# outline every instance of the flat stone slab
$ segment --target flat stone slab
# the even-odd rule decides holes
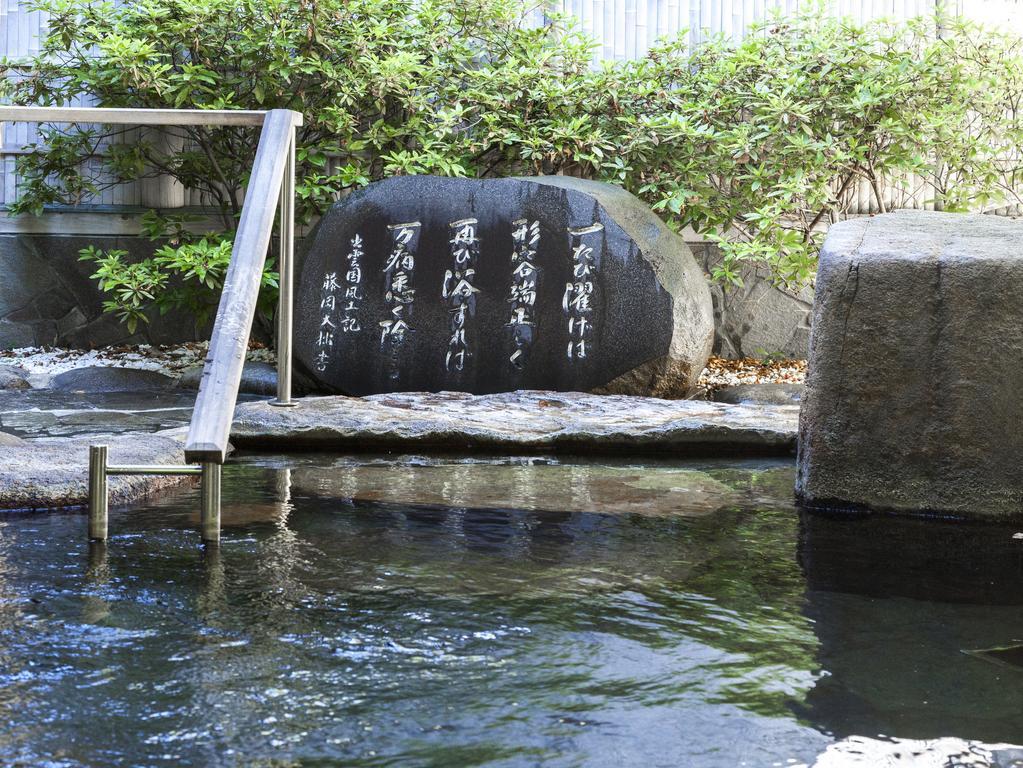
[[[90,445],[105,444],[109,446],[108,461],[112,464],[180,464],[184,462],[183,449],[186,430],[176,429],[152,434],[90,435],[77,438],[48,438],[21,441],[3,447],[4,460],[0,465],[0,509],[19,509],[30,510],[82,506],[88,502],[88,451]],[[146,496],[160,489],[188,481],[188,477],[144,476],[119,476],[108,478],[110,504],[129,502]]]
[[[743,384],[725,387],[714,392],[712,397],[715,402],[737,404],[764,404],[797,405],[801,402],[803,387],[799,384],[767,383],[760,384]]]
[[[694,400],[680,400],[536,391],[523,391],[486,395],[459,393],[395,393],[356,398],[342,396],[303,398],[296,408],[278,408],[262,402],[237,406],[231,438],[233,445],[283,450],[293,447],[353,451],[387,448],[510,451],[557,451],[571,453],[665,453],[699,455],[788,455],[795,451],[799,407],[770,405],[734,405]]]

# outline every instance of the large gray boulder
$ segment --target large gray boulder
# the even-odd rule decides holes
[[[805,359],[807,354],[814,290],[812,284],[792,289],[775,284],[765,268],[747,265],[740,270],[742,284],[738,286],[715,283],[711,285],[715,324],[714,354],[729,359],[754,358],[777,356],[794,359]],[[692,247],[705,272],[710,274],[723,259],[716,245],[693,243]]]
[[[168,387],[174,383],[174,379],[157,371],[109,366],[89,366],[70,370],[56,375],[50,381],[50,388],[56,390],[81,392],[113,392],[143,390]]]
[[[171,343],[208,337],[208,330],[197,325],[194,318],[181,311],[172,311],[165,315],[154,313],[150,323],[142,324],[133,335],[115,315],[103,312],[103,302],[107,297],[100,291],[94,278],[95,264],[79,260],[79,250],[89,245],[104,249],[127,250],[129,262],[149,257],[158,245],[143,237],[20,235],[0,235],[0,272],[4,277],[0,282],[0,349],[45,345],[87,349],[124,343]]]
[[[275,366],[265,362],[251,361],[246,361],[243,366],[242,376],[238,388],[239,393],[259,395],[275,395],[277,390],[277,371]],[[199,389],[205,364],[198,364],[185,370],[177,381],[175,386],[185,389]]]
[[[296,297],[295,358],[325,391],[354,395],[407,391],[461,391],[481,394],[530,389],[588,391],[677,397],[692,391],[710,353],[713,337],[713,313],[708,283],[684,241],[637,198],[613,185],[565,177],[544,177],[483,180],[409,176],[377,182],[337,203],[323,218],[305,257]]]
[[[800,419],[797,494],[812,506],[865,508],[989,517],[1023,513],[1023,303],[1023,223],[987,216],[913,211],[842,222],[831,227],[821,255],[811,336],[809,367]]]
[[[27,389],[31,387],[27,377],[28,375],[26,371],[16,366],[4,365],[0,365],[0,390],[4,390]]]

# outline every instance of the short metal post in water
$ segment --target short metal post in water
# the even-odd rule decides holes
[[[201,497],[202,501],[201,519],[203,541],[219,542],[221,465],[207,462],[201,466],[189,465],[111,465],[107,463],[109,448],[105,445],[90,446],[89,457],[89,510],[88,533],[91,540],[106,541],[108,537],[108,477],[113,476],[156,476],[161,475],[176,476],[201,475],[202,485]]]
[[[108,537],[108,508],[107,463],[108,447],[104,445],[90,446],[89,457],[89,482],[88,535],[91,540],[105,541]]]
[[[201,534],[203,542],[209,544],[218,544],[220,540],[221,516],[221,465],[213,462],[204,462],[202,466],[201,495]]]

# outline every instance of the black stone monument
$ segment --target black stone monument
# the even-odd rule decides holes
[[[327,391],[356,395],[398,391],[463,391],[481,394],[522,389],[591,390],[668,353],[673,334],[673,301],[632,235],[586,189],[595,183],[572,180],[518,179],[477,180],[411,176],[376,182],[338,202],[322,219],[303,264],[296,302],[295,354],[297,363]]]

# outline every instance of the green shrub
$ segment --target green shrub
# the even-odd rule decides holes
[[[305,114],[298,155],[298,218],[308,222],[345,192],[389,175],[417,173],[476,176],[561,173],[617,182],[641,195],[676,229],[689,227],[718,239],[725,257],[714,277],[738,283],[743,264],[763,265],[778,282],[796,284],[812,279],[822,224],[845,216],[856,184],[869,182],[883,211],[881,186],[912,172],[930,183],[937,204],[949,210],[1014,201],[1023,134],[1020,42],[949,21],[941,38],[934,34],[934,19],[898,26],[835,20],[814,9],[762,25],[739,44],[717,37],[689,52],[683,36],[662,43],[641,60],[590,66],[594,45],[561,16],[537,28],[517,0],[156,0],[117,5],[89,0],[39,0],[53,20],[39,55],[29,61],[0,64],[0,74],[18,74],[1,87],[15,104],[64,104],[83,94],[106,106],[214,108],[292,108]],[[204,193],[220,215],[220,231],[195,235],[178,217],[152,214],[146,231],[167,243],[152,260],[128,266],[120,253],[86,250],[114,310],[134,325],[154,307],[184,306],[207,313],[215,301],[256,145],[251,129],[194,127],[162,134],[142,128],[129,140],[113,128],[79,126],[43,131],[44,143],[18,163],[25,183],[12,211],[40,213],[47,204],[80,202],[109,184],[166,174]],[[101,171],[80,161],[105,146]]]

